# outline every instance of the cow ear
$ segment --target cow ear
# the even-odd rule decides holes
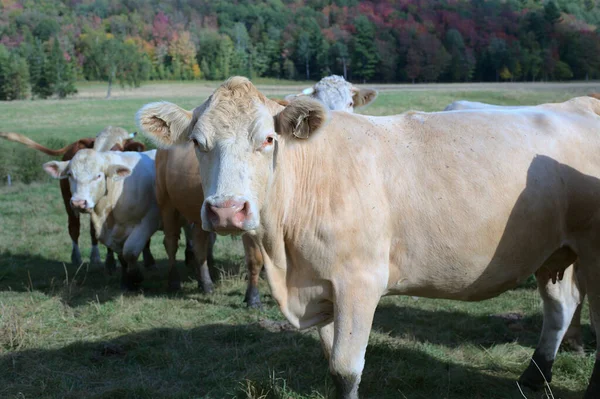
[[[192,112],[183,109],[175,104],[167,102],[148,103],[138,111],[136,115],[138,125],[144,134],[160,147],[164,148],[183,143],[187,140],[187,132],[192,119]]]
[[[309,97],[299,97],[293,101],[274,117],[275,126],[275,130],[278,134],[287,135],[291,135],[301,139],[306,139],[310,137],[326,123],[328,113],[322,103]]]
[[[111,177],[113,181],[118,181],[122,180],[131,175],[132,172],[131,169],[123,165],[113,164],[108,167],[106,172],[106,176]]]
[[[67,178],[67,172],[69,161],[61,161],[63,162],[55,161],[51,161],[43,164],[43,169],[51,176],[56,179],[63,179]]]
[[[375,100],[378,94],[376,90],[372,89],[364,88],[360,89],[355,87],[352,87],[354,107],[359,107],[364,106],[369,104]]]

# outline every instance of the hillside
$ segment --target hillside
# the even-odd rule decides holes
[[[52,55],[54,41],[58,41],[66,63],[64,74],[72,73],[75,78],[93,80],[114,80],[135,85],[144,80],[179,80],[198,79],[221,80],[233,74],[290,79],[317,79],[332,73],[344,75],[355,81],[406,82],[461,81],[515,81],[589,79],[600,77],[600,6],[598,1],[466,0],[393,0],[371,1],[341,0],[149,0],[69,0],[1,0],[0,25],[0,63],[12,56],[15,70],[24,67],[18,64],[17,56],[29,66],[29,75],[40,74],[35,60]],[[113,53],[120,56],[107,61]]]

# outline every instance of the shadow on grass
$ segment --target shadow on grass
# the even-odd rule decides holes
[[[3,252],[0,256],[0,291],[11,291],[24,292],[37,291],[50,295],[59,295],[64,302],[73,307],[85,305],[92,301],[102,303],[109,301],[115,297],[121,295],[120,281],[121,271],[120,267],[111,276],[106,273],[103,266],[93,265],[85,262],[79,267],[63,262],[36,256]],[[157,269],[149,270],[144,269],[140,258],[139,266],[145,278],[141,286],[145,296],[153,296],[184,297],[198,294],[198,290],[184,290],[177,292],[169,291],[167,283],[168,265],[166,260],[156,260]],[[226,276],[239,273],[242,261],[238,262],[234,259],[227,257],[223,259],[215,259],[215,263],[213,281],[218,284],[219,280],[215,277],[222,275]],[[194,270],[184,265],[184,261],[179,261],[178,266],[182,280],[196,283]]]
[[[7,354],[0,358],[0,394],[4,397],[23,395],[23,397],[100,398],[187,398],[191,397],[214,398],[283,398],[332,397],[332,384],[328,376],[328,367],[322,355],[319,342],[314,335],[290,331],[271,332],[255,324],[237,326],[213,324],[187,330],[183,329],[160,328],[124,335],[109,341],[77,343],[58,349],[42,350],[28,350]],[[361,385],[361,393],[363,398],[517,398],[521,396],[513,379],[489,375],[486,371],[440,360],[423,352],[375,343],[367,349],[366,366]],[[555,390],[556,397],[567,398],[575,397],[581,393]]]

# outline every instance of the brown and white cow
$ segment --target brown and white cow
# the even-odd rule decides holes
[[[588,97],[576,98],[566,102],[512,110],[484,109],[434,113],[408,112],[397,116],[372,117],[328,111],[314,99],[298,99],[285,108],[263,96],[246,78],[234,77],[222,84],[203,104],[189,112],[173,104],[148,105],[141,110],[142,129],[162,147],[192,141],[196,148],[205,199],[202,208],[203,229],[221,234],[249,233],[261,248],[271,292],[287,319],[298,328],[319,327],[320,336],[340,398],[356,398],[374,313],[381,296],[394,294],[473,301],[495,297],[535,273],[544,304],[544,321],[540,340],[531,363],[520,378],[522,383],[536,388],[551,380],[551,367],[562,338],[581,299],[576,285],[569,295],[557,295],[550,276],[565,270],[577,257],[595,320],[600,320],[600,286],[591,283],[600,278],[600,101]],[[600,363],[597,359],[585,399],[600,398]]]
[[[94,138],[88,138],[80,139],[58,150],[53,150],[39,144],[27,137],[17,133],[8,133],[0,132],[0,138],[23,144],[28,147],[52,156],[63,155],[62,161],[69,161],[81,149],[89,149],[94,148],[98,151],[128,151],[143,152],[146,148],[144,144],[133,140],[136,134],[128,132],[122,128],[109,126],[104,129]],[[67,180],[60,180],[61,194],[68,218],[68,229],[72,242],[71,263],[77,266],[81,264],[82,260],[78,243],[80,232],[80,222],[78,213],[72,209],[70,202],[71,192]],[[96,235],[92,224],[90,224],[90,233],[92,244],[90,262],[94,264],[100,264],[101,262]],[[108,249],[105,267],[110,272],[115,270],[116,264],[112,250]],[[147,267],[152,267],[155,263],[149,247],[150,243],[144,248],[144,262]]]
[[[332,75],[322,79],[313,86],[304,90],[299,94],[286,96],[286,101],[289,102],[299,97],[306,96],[316,99],[323,103],[327,109],[353,113],[355,108],[362,107],[372,103],[377,98],[377,91],[369,88],[359,88],[346,81],[342,76]],[[282,106],[287,104],[279,102]]]
[[[156,150],[141,153],[135,152],[98,152],[92,149],[82,149],[70,161],[54,161],[48,162],[43,165],[44,170],[54,178],[68,180],[72,195],[70,200],[71,206],[81,212],[89,213],[99,241],[118,254],[122,269],[122,284],[124,288],[133,289],[143,280],[143,276],[137,267],[137,258],[149,241],[151,236],[160,228],[160,217],[155,195],[155,168],[154,161]]]

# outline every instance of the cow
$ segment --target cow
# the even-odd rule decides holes
[[[137,266],[137,258],[149,241],[151,236],[160,228],[159,210],[155,195],[155,167],[154,162],[156,150],[144,152],[99,152],[92,149],[82,149],[69,161],[51,161],[44,164],[43,169],[53,178],[67,180],[71,190],[71,206],[80,212],[89,214],[98,240],[117,254],[122,267],[122,287],[131,290],[136,288],[144,278]]]
[[[0,137],[15,142],[23,144],[30,148],[40,151],[48,155],[55,156],[63,155],[62,161],[69,161],[81,149],[89,149],[94,148],[98,151],[130,151],[143,152],[146,148],[144,144],[133,139],[137,133],[129,133],[124,128],[108,126],[104,129],[94,138],[86,138],[80,139],[58,150],[50,149],[39,144],[25,136],[15,133],[6,133],[0,132]],[[70,204],[71,193],[67,180],[60,180],[61,194],[68,218],[68,230],[72,241],[71,264],[78,266],[82,263],[82,259],[78,243],[80,232],[80,225],[79,214],[74,211]],[[90,262],[94,264],[102,264],[98,247],[98,241],[92,224],[90,224],[90,235],[92,243]],[[143,250],[144,263],[149,269],[155,265],[155,261],[150,251],[150,242]],[[111,274],[116,268],[116,264],[112,250],[108,249],[105,266],[106,270]]]
[[[357,398],[372,321],[379,299],[385,295],[404,295],[474,301],[495,297],[535,273],[543,303],[544,320],[540,341],[520,382],[536,389],[551,381],[552,365],[560,343],[581,298],[576,284],[568,294],[557,295],[551,276],[563,271],[577,259],[595,322],[600,317],[600,286],[586,283],[600,280],[600,101],[585,96],[565,102],[511,110],[481,109],[437,113],[409,112],[395,116],[373,117],[333,111],[328,113],[320,102],[302,97],[284,107],[266,98],[247,78],[233,77],[224,82],[206,101],[190,112],[170,103],[145,105],[139,112],[142,131],[159,145],[166,147],[191,141],[196,149],[204,197],[201,213],[203,229],[221,234],[249,234],[260,248],[270,288],[284,316],[297,328],[317,327],[339,398]],[[600,398],[600,359],[598,355],[584,398]]]
[[[342,76],[332,75],[322,79],[313,86],[304,90],[299,94],[286,96],[285,102],[277,101],[282,105],[286,105],[291,101],[302,96],[307,96],[318,100],[324,104],[327,109],[332,110],[344,111],[353,113],[355,108],[365,106],[372,103],[376,98],[378,94],[376,90],[368,88],[358,88],[349,83]]]
[[[180,278],[176,265],[176,256],[181,228],[190,222],[195,226],[193,234],[193,247],[187,239],[186,264],[190,264],[193,257],[188,248],[192,247],[201,265],[198,282],[204,292],[210,292],[212,288],[209,271],[214,237],[210,237],[201,230],[200,210],[203,202],[203,195],[198,167],[193,145],[189,144],[168,149],[159,149],[156,156],[157,184],[157,197],[161,211],[161,218],[165,234],[164,243],[169,261],[169,289],[178,290],[181,285]],[[318,99],[331,110],[340,110],[353,113],[355,107],[365,106],[376,100],[377,92],[372,89],[360,89],[355,87],[340,76],[332,75],[321,80],[311,88],[304,90],[301,95],[289,96],[287,100],[273,99],[281,105],[289,105],[289,99],[306,95]],[[244,300],[248,307],[261,308],[258,281],[263,264],[260,251],[249,237],[242,236],[242,240],[244,247],[246,268],[248,273],[248,283]]]
[[[169,266],[168,279],[168,286],[170,290],[180,290],[181,282],[176,263],[176,257],[180,232],[183,227],[186,234],[186,264],[195,263],[198,285],[205,294],[213,291],[213,283],[208,269],[212,264],[212,248],[214,241],[214,235],[211,236],[201,228],[200,211],[203,199],[203,195],[199,177],[199,172],[194,149],[188,145],[175,147],[168,149],[158,149],[156,157],[156,196],[159,207],[164,234],[164,245],[167,253]]]

